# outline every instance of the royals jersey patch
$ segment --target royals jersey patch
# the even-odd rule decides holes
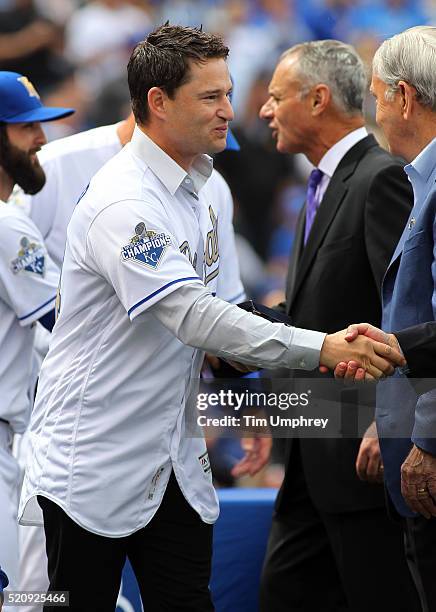
[[[123,261],[132,261],[150,268],[157,269],[165,251],[171,243],[171,238],[165,234],[146,229],[145,223],[141,222],[135,226],[135,234],[130,240],[129,244],[122,247],[121,256]]]
[[[23,236],[20,241],[20,248],[16,258],[11,261],[10,266],[13,274],[17,274],[21,271],[23,271],[44,276],[45,268],[45,250],[43,246],[37,243],[30,241],[27,237]]]

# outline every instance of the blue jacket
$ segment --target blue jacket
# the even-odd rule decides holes
[[[386,484],[391,498],[398,512],[404,516],[416,516],[406,504],[401,494],[401,467],[413,444],[436,455],[436,390],[428,391],[421,395],[415,384],[401,370],[397,370],[393,377],[378,384],[376,418],[385,472]],[[435,319],[432,301],[434,282],[432,271],[434,265],[434,226],[436,222],[436,190],[428,196],[411,229],[404,233],[396,249],[384,278],[382,289],[383,311],[383,329],[387,331],[400,330],[407,327]]]

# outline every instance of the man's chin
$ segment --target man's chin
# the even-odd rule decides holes
[[[221,138],[216,140],[212,143],[210,144],[209,149],[207,152],[209,155],[213,155],[221,152],[225,150],[227,145],[227,138],[225,137],[226,138]]]
[[[33,172],[28,174],[17,177],[16,183],[21,187],[26,194],[30,195],[34,195],[42,190],[46,182],[46,176],[42,168],[38,164],[38,167],[33,167]]]
[[[288,153],[288,151],[284,143],[278,139],[277,138],[276,145],[276,150],[281,153]]]

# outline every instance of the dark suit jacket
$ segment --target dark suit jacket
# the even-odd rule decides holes
[[[295,326],[332,333],[344,328],[352,322],[369,322],[380,327],[381,319],[381,305],[380,290],[384,274],[408,217],[413,201],[412,189],[403,168],[403,163],[379,147],[374,137],[370,134],[350,149],[341,161],[331,179],[316,216],[306,245],[303,250],[305,208],[300,213],[288,274],[285,310]],[[313,501],[322,510],[329,512],[342,512],[380,506],[384,504],[383,487],[359,481],[354,467],[361,440],[349,439],[303,439],[299,441],[306,480]],[[277,511],[285,510],[287,503],[291,503],[292,481],[286,476],[277,501]],[[289,456],[292,443],[291,439],[287,443]],[[308,375],[318,376],[317,372]]]
[[[411,377],[436,378],[436,321],[430,321],[425,323],[417,325],[394,332],[404,353],[410,372]]]

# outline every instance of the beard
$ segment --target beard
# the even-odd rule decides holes
[[[7,135],[5,126],[0,126],[0,164],[5,172],[7,173],[14,183],[19,185],[23,190],[27,194],[33,195],[39,192],[45,184],[46,178],[43,168],[41,167],[36,157],[33,161],[29,154],[37,151],[26,152],[11,144]]]

